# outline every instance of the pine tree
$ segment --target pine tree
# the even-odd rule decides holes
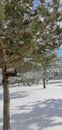
[[[33,56],[33,61],[36,62],[37,65],[38,63],[41,64],[42,68],[43,66],[43,84],[44,88],[46,87],[45,82],[46,70],[50,65],[52,61],[56,56],[55,52],[59,47],[61,45],[62,29],[61,29],[59,24],[57,23],[60,23],[62,20],[62,14],[59,8],[60,8],[60,2],[59,0],[55,0],[54,2],[54,0],[51,2],[46,3],[46,1],[43,1],[41,0],[41,5],[35,10],[34,11],[34,12],[36,15],[32,22],[31,30],[32,30],[33,35],[35,43],[36,49],[36,50]]]
[[[32,64],[36,63],[34,64],[38,65],[41,64],[42,68],[43,66],[44,74],[43,83],[45,89],[45,73],[47,68],[50,64],[52,60],[55,56],[54,52],[59,47],[61,43],[62,35],[61,33],[62,31],[59,25],[58,24],[62,19],[62,15],[59,9],[59,5],[60,1],[58,0],[54,0],[51,2],[45,4],[45,0],[40,0],[41,2],[41,4],[36,10],[32,11],[32,0],[10,0],[3,0],[0,5],[2,5],[0,9],[0,49],[1,55],[0,55],[2,63],[2,73],[3,83],[4,101],[4,113],[5,113],[6,110],[6,114],[4,114],[4,121],[3,126],[3,130],[9,130],[10,125],[9,118],[10,120],[10,116],[8,116],[9,108],[9,94],[8,81],[8,77],[11,76],[16,76],[17,74],[17,69],[19,66],[19,64],[23,63],[25,60],[25,58],[30,57],[29,63]],[[13,67],[14,69],[13,71],[8,71],[8,68],[10,68]]]
[[[3,130],[9,130],[10,128],[10,120],[9,103],[9,93],[8,78],[11,76],[17,76],[17,72],[16,68],[18,68],[18,64],[21,64],[26,56],[32,54],[33,49],[34,45],[32,41],[32,35],[29,29],[30,28],[30,24],[31,18],[30,20],[31,11],[30,6],[31,2],[29,0],[29,4],[27,1],[11,0],[12,1],[7,0],[6,1],[2,1],[1,4],[2,5],[0,9],[1,10],[0,15],[0,55],[2,66],[1,65],[2,69],[2,75],[3,91]],[[15,69],[9,71],[8,68],[10,68],[12,67]]]

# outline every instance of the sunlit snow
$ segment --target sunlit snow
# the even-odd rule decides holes
[[[20,85],[15,84],[15,87],[10,87],[10,119],[11,125],[10,123],[11,130],[62,130],[62,81],[60,80],[57,80],[53,81],[49,81],[49,83],[47,85],[47,89],[43,89],[42,83],[37,86],[33,86],[29,87],[30,86],[25,87],[21,87]],[[2,129],[3,115],[3,94],[2,96],[3,90],[2,85],[0,88],[0,130],[4,130]]]

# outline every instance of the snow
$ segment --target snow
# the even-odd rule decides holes
[[[57,25],[59,25],[61,29],[62,27],[62,20],[61,22],[57,22]]]
[[[36,86],[34,85],[30,87],[29,86],[25,87],[18,86],[16,83],[16,85],[12,87],[10,85],[10,122],[11,130],[62,130],[62,81],[60,80],[57,80],[53,81],[49,81],[49,83],[47,85],[47,89],[43,89],[42,83]],[[1,85],[0,90],[0,130],[2,130],[3,111],[3,90]]]

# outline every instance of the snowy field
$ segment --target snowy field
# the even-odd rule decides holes
[[[47,89],[43,89],[42,84],[37,86],[25,87],[18,86],[17,83],[15,87],[10,87],[10,116],[11,114],[10,118],[11,124],[10,123],[11,129],[9,130],[62,130],[62,81],[58,81],[58,80],[54,82],[52,81],[50,81],[47,85]],[[2,100],[3,98],[2,91],[3,91],[1,86],[0,89],[0,130],[2,130],[2,126],[3,110],[3,104]]]

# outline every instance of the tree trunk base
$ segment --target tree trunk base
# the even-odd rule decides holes
[[[46,89],[45,79],[43,79],[43,88]]]
[[[10,130],[10,101],[9,92],[8,79],[7,81],[3,81],[3,130]]]

